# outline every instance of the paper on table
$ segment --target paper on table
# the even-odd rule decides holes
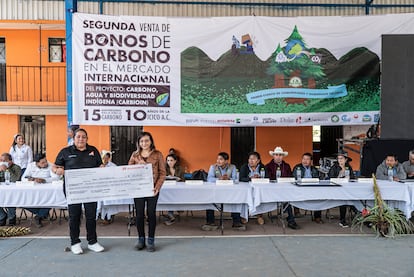
[[[270,183],[270,179],[268,178],[252,178],[251,181],[252,184],[266,184]]]
[[[216,185],[234,185],[234,184],[233,180],[216,180]]]

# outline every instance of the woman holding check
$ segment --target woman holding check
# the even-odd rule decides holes
[[[137,150],[133,152],[128,163],[129,165],[138,164],[152,164],[154,188],[154,196],[148,197],[134,198],[134,202],[136,211],[136,222],[138,233],[138,240],[135,246],[136,250],[142,250],[146,247],[148,252],[155,252],[155,247],[154,242],[156,223],[156,208],[159,192],[166,176],[166,169],[164,159],[162,154],[160,151],[156,150],[153,138],[151,134],[147,132],[142,132],[137,139]],[[145,232],[144,228],[145,218],[145,206],[147,206],[148,226],[148,240],[146,245],[145,240]]]
[[[75,169],[100,167],[102,163],[101,157],[99,151],[93,146],[87,144],[88,138],[86,130],[82,129],[78,129],[74,131],[74,144],[66,147],[61,150],[56,158],[55,165],[53,172],[58,175],[62,176],[64,174],[64,170]],[[68,205],[69,219],[69,224],[71,243],[71,249],[72,253],[78,255],[83,253],[83,251],[79,237],[80,231],[80,225],[82,210],[82,203],[77,204],[72,204]],[[96,216],[97,202],[90,202],[88,203],[83,203],[85,212],[87,237],[88,243],[88,249],[95,252],[101,252],[105,249],[97,242],[96,225]]]

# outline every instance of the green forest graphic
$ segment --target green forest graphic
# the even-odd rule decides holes
[[[376,111],[380,109],[380,60],[376,54],[363,47],[352,49],[338,60],[325,48],[309,48],[295,25],[291,35],[283,43],[283,47],[279,44],[275,46],[275,50],[268,60],[262,62],[254,53],[254,46],[250,43],[236,48],[234,44],[229,43],[229,49],[217,61],[213,61],[202,51],[196,47],[188,48],[181,53],[181,113],[282,113],[333,112],[360,111]],[[276,98],[266,100],[264,105],[249,104],[246,98],[247,93],[274,88],[300,88],[321,89],[345,83],[348,95],[340,98],[320,99],[288,98]],[[246,43],[242,38],[242,44]]]

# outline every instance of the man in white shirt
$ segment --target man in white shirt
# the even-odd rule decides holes
[[[37,183],[49,183],[55,180],[59,180],[60,176],[59,176],[52,172],[52,164],[47,161],[45,154],[36,154],[34,158],[34,162],[30,163],[27,168],[22,177],[22,181],[33,181]],[[35,215],[35,221],[37,227],[43,227],[42,220],[47,218],[49,216],[49,212],[50,208],[26,208]]]

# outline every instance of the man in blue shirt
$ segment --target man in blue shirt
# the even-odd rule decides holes
[[[229,163],[229,154],[225,152],[219,152],[217,159],[216,164],[211,165],[208,173],[207,182],[213,183],[217,180],[236,180],[237,175],[236,173],[237,171],[235,165]],[[214,210],[206,210],[206,219],[207,223],[202,226],[202,230],[209,231],[216,230],[218,227],[215,222]],[[240,213],[231,213],[232,218],[233,222],[232,228],[238,230],[246,230],[246,226],[241,223]]]

